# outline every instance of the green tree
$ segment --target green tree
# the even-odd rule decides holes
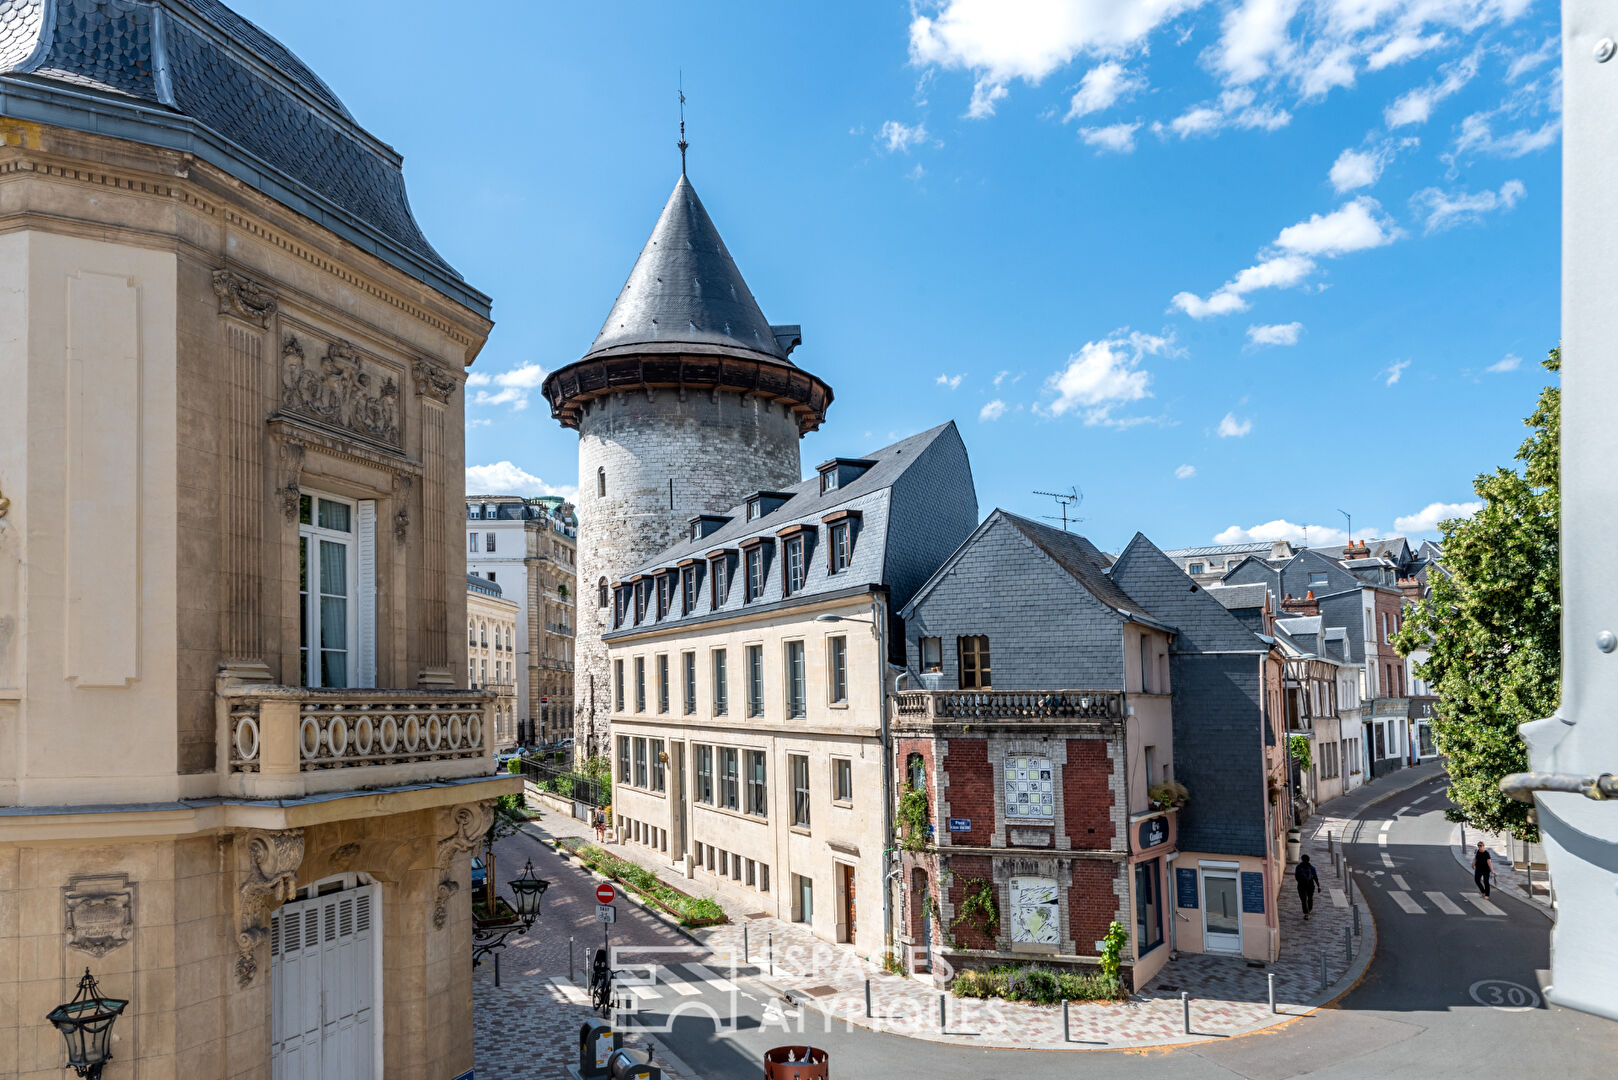
[[[1560,387],[1544,387],[1534,413],[1524,422],[1532,431],[1515,456],[1521,468],[1501,468],[1478,476],[1472,487],[1484,505],[1471,519],[1442,522],[1444,572],[1430,571],[1431,595],[1411,610],[1394,643],[1405,654],[1426,645],[1431,658],[1416,668],[1416,674],[1434,686],[1439,701],[1433,726],[1436,746],[1449,760],[1449,796],[1459,809],[1450,815],[1490,831],[1509,832],[1519,839],[1537,839],[1537,829],[1529,820],[1530,804],[1511,801],[1499,793],[1498,782],[1506,773],[1527,770],[1527,754],[1517,726],[1552,714],[1559,704],[1561,596],[1559,546]],[[1552,350],[1543,365],[1554,374],[1560,367],[1560,348]]]

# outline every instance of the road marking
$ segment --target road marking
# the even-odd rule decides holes
[[[1390,868],[1394,867],[1395,864],[1387,852],[1383,851],[1381,855],[1382,862],[1386,867]]]
[[[1383,822],[1380,828],[1380,832],[1384,833],[1388,832],[1394,822],[1390,819]],[[1385,839],[1380,842],[1386,843]]]
[[[1426,801],[1429,797],[1428,795],[1424,795],[1412,800],[1412,806]]]
[[[1401,875],[1394,874],[1391,879],[1399,890],[1409,891],[1409,887],[1405,880]]]
[[[1488,899],[1478,895],[1468,894],[1463,894],[1466,900],[1473,904],[1482,914],[1496,916],[1504,916],[1505,912],[1491,903]]]
[[[1347,898],[1343,889],[1339,888],[1331,888],[1329,890],[1334,906],[1344,908],[1349,906]]]
[[[1500,979],[1485,979],[1473,984],[1468,992],[1475,1001],[1499,1011],[1518,1012],[1531,1011],[1541,1004],[1538,994],[1522,984]]]
[[[1412,805],[1407,804],[1396,811],[1394,816],[1399,817],[1412,809]]]
[[[650,987],[641,985],[627,985],[626,988],[635,996],[641,1000],[653,1000],[660,999],[662,995]]]
[[[695,963],[687,963],[682,965],[701,980],[709,983],[724,992],[736,992],[738,988],[735,983],[720,977],[702,965]]]
[[[1385,847],[1389,844],[1389,839],[1386,831],[1378,834],[1378,842],[1379,846]]]
[[[1449,899],[1445,893],[1437,891],[1427,891],[1424,895],[1446,915],[1462,915],[1465,911]]]
[[[587,1006],[590,1002],[588,994],[581,988],[558,975],[550,979],[551,984],[558,989],[571,1004]]]
[[[1388,893],[1389,897],[1395,901],[1407,914],[1426,914],[1425,910],[1412,898],[1406,892],[1394,890]]]

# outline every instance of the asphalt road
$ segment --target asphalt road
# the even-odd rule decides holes
[[[1548,964],[1550,920],[1541,912],[1497,891],[1491,899],[1494,913],[1476,906],[1470,874],[1450,855],[1442,776],[1369,809],[1348,836],[1350,859],[1363,870],[1356,883],[1378,925],[1378,950],[1363,980],[1334,1006],[1259,1034],[1170,1051],[988,1051],[929,1043],[826,1022],[813,1008],[784,1003],[743,972],[732,980],[709,964],[692,971],[678,953],[669,954],[656,981],[671,984],[636,1000],[637,1022],[663,1030],[659,1037],[703,1080],[754,1080],[762,1074],[762,1053],[771,1046],[808,1042],[830,1050],[833,1077],[926,1076],[940,1080],[1070,1077],[1078,1070],[1094,1077],[1276,1080],[1304,1076],[1333,1080],[1370,1077],[1466,1078],[1529,1075],[1583,1077],[1606,1073],[1618,1048],[1618,1024],[1544,1004],[1540,979]],[[559,883],[565,891],[584,891],[587,881]],[[717,1034],[715,1017],[724,1019],[725,1034]],[[555,873],[583,877],[569,866]]]

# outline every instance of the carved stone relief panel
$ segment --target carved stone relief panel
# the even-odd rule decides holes
[[[229,269],[220,269],[213,272],[212,284],[219,303],[218,314],[233,316],[266,329],[270,319],[276,312],[278,305],[276,294],[265,286]]]
[[[98,958],[127,943],[134,929],[134,886],[124,874],[73,878],[64,889],[64,924],[68,947]]]
[[[417,360],[412,368],[417,394],[446,404],[457,386],[457,381],[451,373],[435,364],[424,360]]]
[[[282,482],[277,491],[281,510],[288,524],[294,524],[298,521],[301,493],[301,473],[305,452],[303,444],[293,440],[287,440],[280,445]]]
[[[439,877],[434,909],[433,924],[435,928],[442,928],[447,918],[447,903],[459,887],[459,883],[448,875],[450,864],[457,854],[470,851],[482,842],[494,819],[493,802],[487,801],[456,806],[451,815],[454,831],[450,836],[439,839],[436,860]]]
[[[393,517],[393,526],[396,542],[402,544],[407,541],[410,521],[409,509],[410,497],[414,484],[414,476],[406,472],[399,472],[394,475],[393,490],[397,507]]]
[[[304,857],[304,836],[302,828],[280,831],[248,830],[238,836],[235,844],[237,865],[236,920],[238,954],[235,967],[238,983],[244,987],[251,982],[258,968],[257,946],[268,938],[269,914],[278,906],[295,898],[297,886],[297,871]]]
[[[393,447],[402,447],[399,383],[394,368],[364,353],[348,342],[334,341],[324,344],[324,355],[310,359],[322,347],[310,332],[286,333],[282,346],[281,409],[286,412]]]

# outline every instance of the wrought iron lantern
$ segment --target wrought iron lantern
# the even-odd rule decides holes
[[[527,860],[523,871],[508,884],[515,901],[515,908],[519,917],[523,921],[525,929],[530,927],[540,914],[541,902],[544,893],[551,883],[537,876],[532,865],[531,860]]]
[[[88,968],[79,983],[78,992],[72,1000],[53,1009],[45,1018],[61,1032],[67,1044],[68,1066],[75,1069],[79,1077],[100,1078],[104,1064],[111,1059],[111,1030],[114,1022],[127,1006],[128,1001],[101,996],[96,980]]]
[[[551,882],[537,876],[529,859],[523,871],[508,884],[515,902],[510,914],[492,914],[487,918],[473,920],[473,966],[478,966],[484,956],[503,948],[510,934],[525,935],[539,917],[542,897]]]

